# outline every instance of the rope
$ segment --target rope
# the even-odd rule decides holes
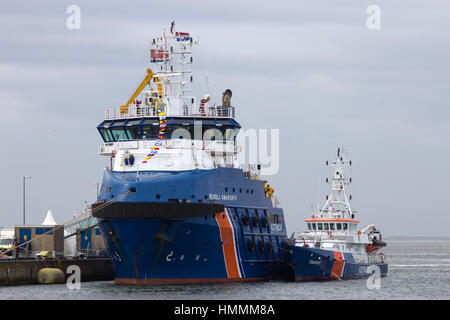
[[[114,198],[109,201],[102,204],[94,209],[87,210],[86,212],[62,224],[53,228],[42,234],[21,244],[16,246],[13,248],[5,252],[1,253],[0,252],[0,257],[1,257],[6,254],[17,249],[18,247],[22,247],[28,243],[29,243],[38,239],[51,232],[58,230],[62,228],[68,224],[74,222],[79,219],[79,218],[95,212],[111,204],[114,200],[118,199],[131,192],[132,191],[128,191]]]

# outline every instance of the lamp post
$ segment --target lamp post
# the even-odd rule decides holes
[[[92,185],[96,185],[97,194],[97,198],[96,201],[98,199],[99,191],[99,185],[98,181],[93,183],[92,184]]]
[[[29,176],[23,176],[23,225],[27,224],[26,223],[25,214],[26,210],[25,201],[25,181],[27,178],[30,179],[33,177]]]

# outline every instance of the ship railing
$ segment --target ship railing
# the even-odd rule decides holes
[[[166,105],[163,109],[167,116],[182,117],[205,117],[228,118],[235,118],[235,107],[231,106],[212,106],[195,108],[184,106],[181,114],[171,112],[170,109]],[[149,106],[145,105],[143,106],[132,105],[127,109],[122,109],[119,107],[105,108],[105,120],[114,120],[145,117],[158,117],[158,112],[156,106]]]
[[[158,115],[156,106],[153,107],[149,106],[140,106],[132,105],[127,109],[125,110],[120,107],[107,108],[105,111],[105,120],[125,119],[129,118],[150,117],[157,117]],[[166,107],[163,107],[163,111],[166,112]]]

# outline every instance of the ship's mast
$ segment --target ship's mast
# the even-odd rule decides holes
[[[331,184],[331,193],[326,198],[326,202],[322,209],[319,212],[319,216],[326,218],[340,218],[355,219],[354,215],[356,211],[352,211],[349,201],[352,197],[347,194],[346,188],[352,181],[351,177],[347,177],[344,172],[344,168],[352,164],[351,160],[348,160],[343,148],[338,148],[336,158],[334,161],[326,161],[326,165],[329,165],[334,168],[331,180],[327,178],[325,182]]]
[[[162,36],[152,40],[151,47],[151,63],[155,66],[152,67],[157,77],[162,81],[164,95],[162,98],[171,111],[186,113],[192,113],[193,108],[196,103],[196,97],[186,95],[186,93],[191,92],[193,79],[192,74],[192,66],[193,62],[192,51],[192,47],[198,44],[189,33],[176,31],[175,22],[171,22],[170,33],[164,27]]]

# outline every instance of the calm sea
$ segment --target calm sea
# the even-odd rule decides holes
[[[98,299],[186,299],[190,300],[211,299],[296,299],[395,299],[450,299],[450,238],[439,239],[425,238],[392,238],[386,240],[388,244],[384,251],[388,258],[389,266],[389,273],[387,277],[381,279],[381,289],[367,289],[367,279],[355,280],[297,283],[271,281],[267,282],[234,284],[144,287],[116,285],[112,281],[82,283],[81,290],[70,290],[64,285],[33,285],[10,287],[0,287],[0,300],[21,299],[83,299],[87,300]]]

